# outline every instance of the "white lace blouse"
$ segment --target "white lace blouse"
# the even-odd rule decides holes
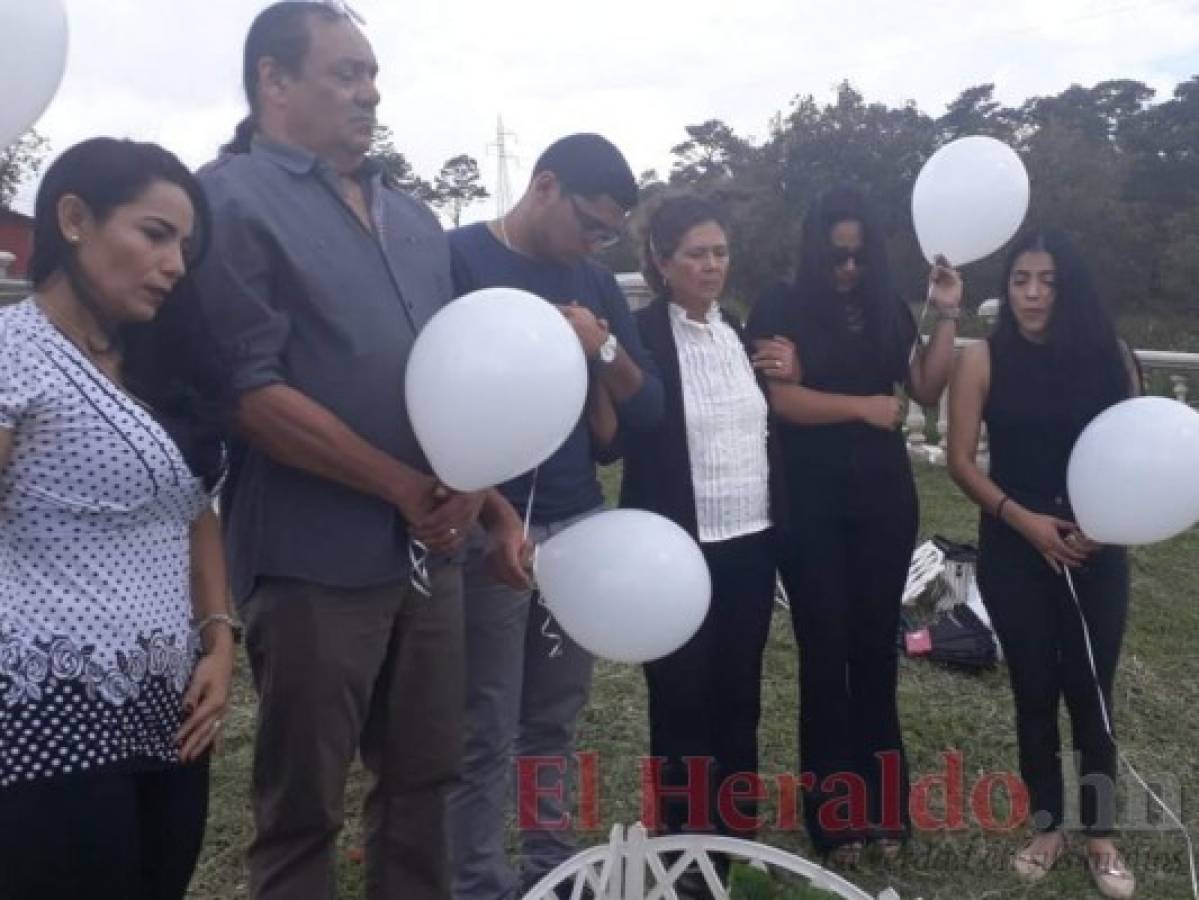
[[[691,320],[680,306],[671,303],[669,307],[681,378],[688,445],[700,542],[724,541],[770,528],[767,444],[767,402],[756,381],[750,362],[736,332],[722,319],[715,303],[703,323]]]

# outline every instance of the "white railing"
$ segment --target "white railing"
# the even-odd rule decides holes
[[[914,459],[942,466],[945,461],[945,442],[947,431],[947,398],[943,395],[938,409],[931,415],[915,403],[910,403],[904,427],[909,453]],[[1168,376],[1171,394],[1180,402],[1189,403],[1192,395],[1191,379],[1199,374],[1199,354],[1152,350],[1135,350],[1148,380],[1155,372]],[[631,307],[637,309],[649,302],[653,295],[639,272],[619,273],[616,278]],[[21,299],[28,294],[30,287],[24,280],[7,278],[0,271],[0,305]],[[998,311],[997,304],[988,300],[980,309],[983,319],[991,320]],[[984,463],[987,457],[985,426],[980,439],[979,456]],[[959,351],[974,341],[969,339],[958,339],[956,346]],[[9,262],[1,257],[0,262]]]
[[[910,402],[904,428],[910,455],[913,459],[936,465],[944,465],[948,422],[948,395],[943,393],[935,416],[930,415],[916,403]],[[1199,354],[1151,350],[1134,350],[1135,354],[1141,365],[1147,382],[1157,373],[1168,376],[1172,396],[1180,402],[1189,403],[1191,395],[1190,378],[1199,372]],[[985,424],[980,435],[979,458],[985,464],[988,457]],[[973,342],[973,339],[958,339],[955,343],[958,352]]]

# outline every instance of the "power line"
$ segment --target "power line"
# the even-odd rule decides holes
[[[512,206],[511,186],[508,169],[508,163],[511,159],[519,166],[519,159],[507,151],[507,139],[511,138],[513,142],[517,142],[517,134],[505,131],[501,117],[497,117],[497,126],[496,141],[488,146],[489,153],[493,151],[497,159],[496,200],[496,216],[501,219]]]

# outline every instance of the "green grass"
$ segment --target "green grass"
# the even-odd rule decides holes
[[[1193,530],[1171,542],[1133,552],[1133,604],[1116,689],[1116,721],[1126,755],[1144,776],[1173,775],[1181,782],[1184,801],[1199,793],[1199,658],[1194,651],[1199,619],[1194,561],[1199,553],[1199,532]],[[1015,770],[1016,756],[1011,696],[1003,669],[973,677],[905,658],[901,664],[900,702],[913,779],[943,771],[942,753],[953,748],[963,753],[967,791],[983,773]],[[1010,872],[1010,858],[1024,834],[989,834],[970,821],[961,832],[920,834],[897,865],[869,855],[849,878],[872,892],[892,885],[905,900],[1096,897],[1076,851],[1036,888],[1024,888]],[[613,822],[631,823],[640,818],[639,760],[648,748],[644,683],[638,668],[601,662],[597,666],[591,703],[581,722],[579,748],[600,754],[602,831],[581,835],[588,844],[602,841]],[[246,896],[243,854],[251,833],[248,799],[254,703],[242,671],[225,744],[215,766],[210,825],[205,849],[190,897],[225,900]],[[762,772],[768,776],[796,771],[796,652],[786,617],[781,610],[775,618],[766,658],[760,738]],[[1178,833],[1130,833],[1122,844],[1139,878],[1139,898],[1190,898],[1184,842]],[[940,470],[919,470],[923,533],[973,539],[977,515]],[[361,844],[358,815],[363,780],[355,770],[347,803],[347,826],[341,840],[339,876],[342,896],[360,896],[362,867],[349,859],[348,850]],[[810,852],[802,831],[767,829],[761,840],[806,855]],[[1199,825],[1195,809],[1184,809],[1189,827]],[[615,483],[615,472],[604,474],[609,488]]]

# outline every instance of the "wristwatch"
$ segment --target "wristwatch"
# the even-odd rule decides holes
[[[619,344],[615,334],[610,333],[606,339],[600,346],[598,352],[598,357],[601,362],[605,364],[610,364],[615,361]]]

